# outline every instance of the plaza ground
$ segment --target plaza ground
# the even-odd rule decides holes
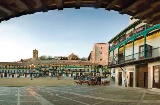
[[[59,86],[36,86],[16,87],[9,87],[1,86],[0,89],[0,105],[160,105],[160,93],[158,92],[151,91],[147,89],[141,88],[129,88],[121,87],[113,85],[109,85],[105,86],[101,85],[92,86],[84,85],[79,85],[73,84],[75,85]]]
[[[33,78],[33,80],[30,79],[32,78],[1,78],[0,81],[0,105],[160,105],[160,92],[155,91],[157,90],[152,91],[149,89],[141,88],[137,88],[117,86],[111,83],[111,84],[105,86],[101,85],[89,86],[85,84],[81,85],[79,85],[75,84],[73,78],[60,78],[60,81],[56,78]]]
[[[63,78],[61,76],[59,81],[56,77],[51,78],[47,77],[48,78],[33,78],[31,81],[31,78],[27,77],[29,78],[25,78],[21,77],[23,78],[0,78],[0,86],[61,86],[72,85],[74,82],[73,78]]]

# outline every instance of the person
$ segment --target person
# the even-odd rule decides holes
[[[57,74],[57,79],[60,80],[59,74],[58,76]]]
[[[97,84],[100,85],[101,85],[101,76],[98,76],[97,79]]]
[[[90,81],[91,79],[90,75],[89,77],[88,75],[87,80]]]
[[[126,87],[126,79],[124,79],[124,87]]]

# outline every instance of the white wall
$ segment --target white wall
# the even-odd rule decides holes
[[[160,62],[151,62],[153,63],[148,63],[148,88],[153,88],[153,66],[160,65]]]
[[[136,69],[135,65],[128,65],[130,66],[125,66],[126,70],[126,74],[127,82],[127,87],[129,87],[129,83],[130,77],[129,73],[132,72],[133,72],[133,87],[136,87],[137,82],[136,79],[137,78],[136,75]]]
[[[149,36],[145,39],[147,39],[146,43],[152,46],[154,47],[152,48],[160,47],[160,41],[159,43],[160,39],[160,33],[157,33],[151,36]]]
[[[122,86],[125,87],[124,81],[125,79],[125,75],[124,71],[122,71],[119,67],[117,68],[115,68],[115,84],[118,85],[118,73],[121,72],[122,72]],[[123,70],[124,70],[126,69],[122,67]]]

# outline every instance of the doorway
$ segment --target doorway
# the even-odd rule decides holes
[[[141,66],[136,69],[138,69],[137,73],[138,79],[137,77],[138,82],[137,80],[138,84],[138,87],[144,88],[148,88],[148,66],[146,65],[147,66],[142,66],[141,64]]]
[[[122,72],[119,72],[118,75],[118,85],[122,85]]]
[[[153,88],[160,88],[160,66],[154,66],[153,69]]]
[[[147,88],[148,86],[148,72],[144,72],[144,87]]]
[[[133,72],[130,72],[129,75],[129,86],[132,87],[133,87]]]

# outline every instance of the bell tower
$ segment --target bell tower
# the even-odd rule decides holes
[[[33,50],[33,58],[38,59],[38,50],[34,49],[36,50]]]

